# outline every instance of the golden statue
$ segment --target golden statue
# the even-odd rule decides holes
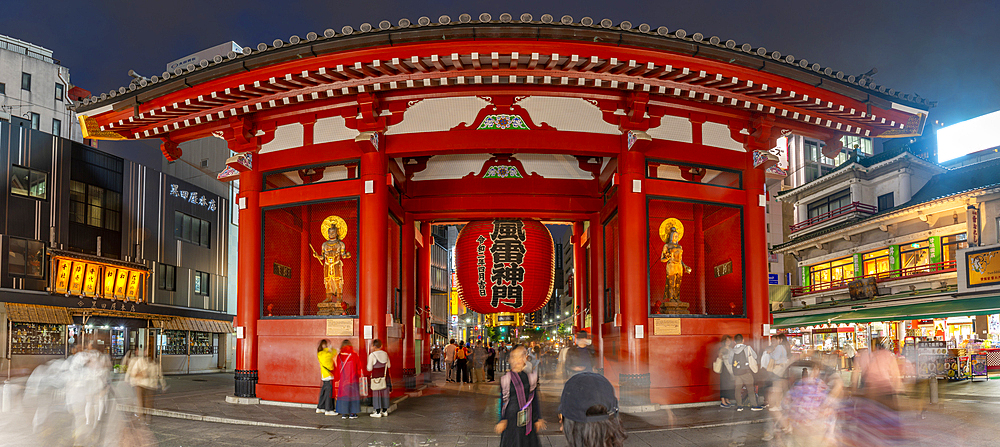
[[[347,224],[340,216],[332,215],[325,218],[321,225],[321,232],[326,240],[322,245],[320,254],[310,245],[314,256],[324,268],[324,284],[326,292],[326,299],[319,304],[321,315],[343,314],[341,300],[344,285],[343,260],[351,257],[350,253],[346,251],[346,247],[343,240],[347,233]]]
[[[666,263],[666,284],[663,296],[668,300],[664,307],[680,308],[680,288],[683,274],[692,272],[692,268],[683,263],[683,250],[679,243],[684,233],[684,226],[677,218],[668,218],[663,221],[659,228],[660,239],[664,242],[660,261]],[[686,313],[687,303],[683,303],[684,312],[669,312],[665,311],[662,313]]]

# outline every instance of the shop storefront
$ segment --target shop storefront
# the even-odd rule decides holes
[[[233,331],[231,322],[150,314],[125,314],[120,311],[80,309],[13,303],[7,303],[0,308],[5,312],[5,335],[2,350],[11,370],[11,375],[23,375],[48,361],[65,358],[83,349],[94,349],[108,356],[116,370],[120,369],[124,358],[131,351],[146,351],[146,347],[154,347],[151,353],[161,361],[164,373],[189,373],[216,372],[226,369],[226,347],[234,345],[230,339]]]
[[[233,332],[231,322],[187,318],[177,318],[169,320],[154,321],[153,324],[156,329],[156,345],[164,373],[196,373],[217,372],[225,369],[226,358],[224,354],[231,343],[228,335]]]

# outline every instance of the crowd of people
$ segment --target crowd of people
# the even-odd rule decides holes
[[[93,342],[76,347],[70,357],[51,361],[36,368],[25,380],[19,398],[8,406],[3,421],[10,425],[0,424],[1,444],[8,443],[23,445],[144,445],[152,439],[151,433],[145,426],[150,420],[145,408],[151,408],[154,391],[167,388],[159,365],[145,352],[137,349],[130,352],[120,361],[125,373],[121,375],[113,374],[113,363],[107,354],[97,349]]]
[[[433,345],[430,352],[432,371],[446,372],[445,382],[470,383],[498,383],[499,405],[498,421],[493,429],[501,436],[500,445],[506,447],[521,446],[530,447],[542,445],[537,433],[547,428],[547,422],[542,418],[536,391],[543,371],[553,378],[566,377],[560,401],[559,423],[571,447],[621,447],[627,437],[618,415],[618,403],[612,384],[602,375],[597,373],[597,357],[587,332],[582,331],[576,334],[575,344],[558,351],[534,342],[524,345],[512,345],[502,342],[495,344],[478,340],[462,341],[451,340],[446,346]],[[390,361],[379,340],[372,340],[366,367],[362,368],[350,340],[343,340],[339,352],[325,339],[320,341],[317,350],[321,387],[316,413],[357,419],[362,395],[371,396],[373,409],[371,417],[388,417],[391,382],[387,373]]]
[[[711,369],[719,375],[720,406],[741,411],[748,409],[755,411],[770,410],[772,417],[763,437],[764,441],[778,440],[780,445],[803,446],[864,445],[891,445],[902,440],[898,398],[904,389],[898,358],[877,339],[872,342],[872,349],[848,350],[848,368],[853,369],[847,381],[841,371],[838,359],[813,351],[793,352],[787,338],[780,334],[769,339],[759,354],[740,334],[722,337]],[[743,439],[735,439],[731,445],[742,445]]]

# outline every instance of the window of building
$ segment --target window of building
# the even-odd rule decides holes
[[[54,98],[57,100],[62,101],[64,98],[64,87],[62,84],[56,83],[55,86],[55,93]]]
[[[942,261],[953,261],[957,260],[957,250],[967,248],[968,246],[967,237],[966,233],[954,234],[956,235],[945,236],[941,238],[942,250]]]
[[[864,276],[873,276],[890,271],[890,267],[889,248],[867,253],[862,255],[862,259],[863,265],[862,269]]]
[[[211,236],[210,227],[210,222],[176,211],[175,212],[175,237],[184,241],[209,248]]]
[[[10,189],[12,194],[44,200],[47,198],[47,173],[42,171],[38,171],[15,165],[11,165],[11,185]]]
[[[8,263],[8,272],[13,276],[33,278],[44,278],[44,260],[45,250],[44,243],[40,241],[23,239],[12,237],[9,240]]]
[[[22,72],[21,85],[22,90],[31,91],[31,74]]]
[[[922,266],[926,266],[929,261],[929,240],[923,240],[900,246],[901,254],[902,268],[909,269],[913,269]]]
[[[892,192],[878,196],[877,200],[878,202],[878,211],[883,211],[894,207],[894,193]]]
[[[845,149],[856,152],[860,157],[867,157],[873,155],[873,145],[871,139],[854,135],[842,136],[841,140]]]
[[[850,190],[848,189],[831,195],[813,202],[808,205],[808,217],[811,218],[823,215],[842,207],[852,204]]]
[[[176,266],[165,264],[160,264],[158,274],[158,284],[160,289],[170,291],[176,291]]]
[[[29,112],[30,119],[31,125],[31,129],[36,130],[40,130],[40,115],[36,113],[32,112]]]
[[[59,137],[61,136],[61,121],[57,119],[53,119],[52,124],[52,135]]]
[[[6,95],[5,86],[5,84],[4,83],[0,83],[0,94]]]
[[[198,295],[202,295],[207,296],[211,294],[209,292],[210,288],[210,278],[208,273],[197,271],[195,271],[194,280],[194,293]]]
[[[842,286],[846,280],[854,279],[854,266],[852,257],[848,257],[809,267],[814,288],[824,288]]]
[[[70,221],[120,232],[121,218],[121,197],[119,193],[74,180],[70,184]]]

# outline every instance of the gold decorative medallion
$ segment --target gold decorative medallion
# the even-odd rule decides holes
[[[670,232],[671,227],[675,228],[677,233],[677,241],[678,243],[684,234],[684,227],[680,220],[676,218],[668,218],[663,220],[659,227],[659,236],[663,242],[668,242],[667,238]]]
[[[348,228],[345,220],[336,215],[331,215],[324,219],[321,225],[321,236],[324,240],[328,238],[328,230],[331,226],[335,226],[338,230],[338,239],[343,240],[347,236]]]

